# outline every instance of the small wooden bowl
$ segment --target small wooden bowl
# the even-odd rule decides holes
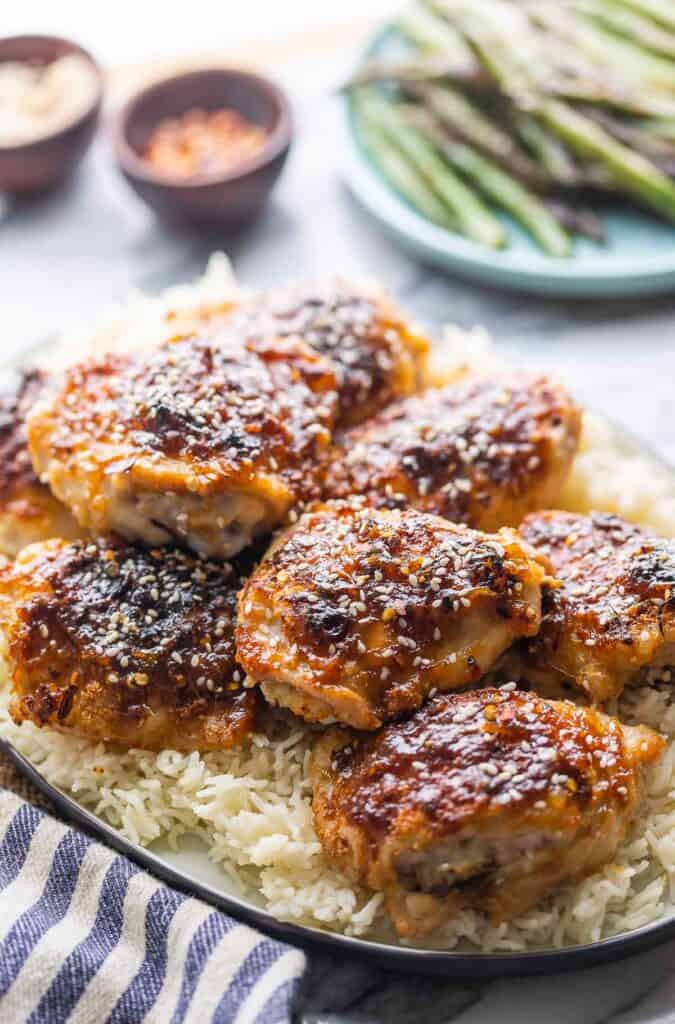
[[[93,138],[100,111],[103,93],[103,79],[100,67],[90,53],[77,44],[58,37],[34,35],[23,35],[0,39],[0,63],[15,61],[46,65],[61,57],[74,54],[84,57],[95,68],[98,84],[97,92],[88,108],[75,120],[65,127],[31,142],[9,146],[0,146],[0,192],[15,194],[30,194],[44,191],[58,185],[70,174],[86,152]]]
[[[125,106],[118,117],[115,132],[116,155],[123,174],[136,193],[161,216],[174,220],[230,227],[236,227],[255,216],[263,206],[282,169],[288,153],[292,136],[290,104],[284,93],[272,82],[256,74],[238,69],[215,68],[187,73],[162,80],[137,93]],[[161,120],[182,115],[193,108],[211,112],[223,108],[234,109],[247,119],[263,127],[267,134],[266,142],[258,153],[224,173],[187,177],[170,175],[156,170],[142,156],[151,134]]]

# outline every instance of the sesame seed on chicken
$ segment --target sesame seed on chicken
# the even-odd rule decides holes
[[[574,685],[597,704],[619,696],[627,684],[641,680],[648,669],[656,675],[675,664],[675,542],[652,534],[614,515],[594,512],[587,516],[561,511],[545,511],[527,516],[519,530],[528,543],[550,561],[557,583],[544,589],[542,627],[537,637],[515,647],[507,662],[507,672],[520,675],[538,686],[550,686],[560,682]]]
[[[385,894],[386,906],[401,938],[421,938],[468,907],[486,912],[498,924],[528,910],[562,882],[583,877],[610,860],[635,814],[642,792],[642,769],[660,756],[665,742],[647,726],[628,727],[597,711],[507,688],[436,696],[405,722],[389,724],[370,736],[334,727],[316,741],[312,757],[314,822],[326,855],[357,882]]]
[[[305,513],[295,527],[279,537],[246,584],[240,596],[237,630],[238,655],[251,683],[261,683],[266,699],[285,706],[309,721],[338,721],[369,730],[420,705],[433,689],[454,689],[479,680],[515,638],[535,634],[540,622],[540,589],[547,572],[513,530],[487,535],[414,510],[375,510],[354,502],[334,502]]]
[[[31,545],[0,571],[0,615],[13,695],[9,710],[16,722],[29,721],[128,746],[156,749],[201,750],[223,749],[237,743],[254,728],[257,693],[242,689],[242,675],[235,660],[234,620],[241,577],[234,566],[206,561],[174,548],[148,549],[111,537],[88,541],[52,540]]]
[[[516,526],[528,511],[552,505],[571,466],[580,434],[580,413],[563,388],[545,377],[520,373],[472,378],[399,401],[366,422],[342,433],[325,455],[324,498],[344,498],[353,494],[365,496],[369,504],[383,508],[413,507],[480,529],[493,530],[503,526]]]
[[[212,322],[242,337],[259,338],[299,338],[332,362],[336,374],[339,397],[339,421],[344,425],[360,422],[395,399],[419,390],[425,369],[430,342],[395,306],[384,292],[373,286],[336,279],[312,285],[308,284],[256,293],[238,304],[213,311],[201,310],[195,321],[194,330],[201,331]]]
[[[208,557],[229,557],[283,520],[293,508],[317,495],[317,456],[329,441],[337,407],[334,373],[329,362],[295,339],[261,340],[176,338],[149,354],[108,356],[67,369],[62,384],[29,415],[28,430],[32,460],[39,475],[74,512],[80,523],[95,532],[115,531],[130,539],[141,539],[150,545],[177,541]]]

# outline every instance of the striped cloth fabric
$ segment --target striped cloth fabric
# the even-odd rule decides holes
[[[123,857],[42,812],[9,791],[0,789],[0,1021],[4,1024],[104,1024],[207,1024],[279,1024],[290,1020],[292,999],[306,963],[302,953],[264,936],[204,904],[167,887]]]

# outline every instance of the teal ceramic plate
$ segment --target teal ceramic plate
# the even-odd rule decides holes
[[[532,292],[574,296],[623,296],[675,291],[675,226],[660,221],[630,206],[607,205],[601,213],[607,236],[606,244],[601,245],[576,237],[572,257],[556,258],[545,255],[507,214],[501,217],[508,230],[509,246],[501,251],[494,251],[427,221],[407,204],[387,183],[360,144],[349,102],[345,100],[347,148],[345,172],[348,186],[358,200],[392,237],[415,255],[446,270],[496,285]],[[391,29],[383,29],[370,43],[364,57],[400,55],[398,35]]]

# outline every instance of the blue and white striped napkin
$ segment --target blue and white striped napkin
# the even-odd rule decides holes
[[[290,1020],[292,1000],[306,963],[303,953],[265,937],[203,903],[167,887],[124,858],[38,810],[9,791],[0,789],[0,1020],[5,1024],[108,1024],[281,1024]]]

